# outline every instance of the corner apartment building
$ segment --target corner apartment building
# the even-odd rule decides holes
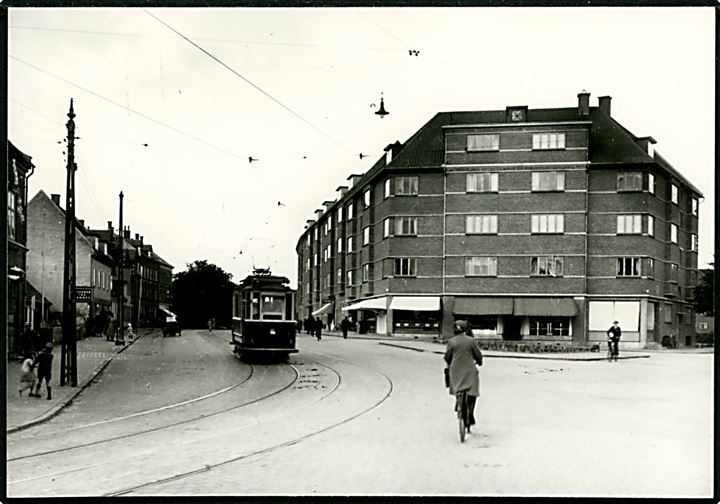
[[[653,137],[637,137],[611,117],[611,97],[599,97],[598,107],[591,107],[589,93],[582,92],[575,107],[540,109],[512,105],[504,110],[438,113],[403,144],[396,141],[365,175],[351,175],[347,186],[338,187],[338,197],[317,210],[297,243],[299,317],[315,314],[331,325],[347,314],[366,330],[382,333],[450,334],[454,319],[469,319],[479,338],[586,344],[605,340],[605,330],[617,319],[623,330],[622,347],[637,348],[658,345],[664,335],[675,335],[682,345],[695,345],[693,298],[698,279],[697,258],[700,191],[655,151]]]

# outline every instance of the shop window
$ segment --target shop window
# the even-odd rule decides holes
[[[566,317],[529,317],[529,336],[569,336],[570,334],[571,319]]]

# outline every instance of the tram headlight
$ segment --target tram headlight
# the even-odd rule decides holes
[[[276,330],[274,328],[270,328],[269,330],[269,334],[271,335],[275,335],[276,334]]]

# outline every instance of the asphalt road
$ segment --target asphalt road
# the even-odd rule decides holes
[[[660,355],[615,363],[487,358],[482,369],[481,395],[476,412],[478,426],[464,444],[459,442],[452,400],[442,383],[442,356],[381,345],[376,341],[299,336],[299,353],[292,355],[288,364],[244,364],[232,357],[227,332],[184,331],[182,338],[144,338],[135,343],[64,411],[48,422],[8,436],[8,496],[191,495],[454,495],[710,497],[713,472],[712,355]]]

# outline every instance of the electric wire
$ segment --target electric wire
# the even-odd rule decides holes
[[[235,75],[297,118],[328,139],[348,152],[353,153],[353,151],[342,143],[337,140],[273,96],[241,74],[210,52],[159,18],[143,8],[145,13],[162,24],[202,52]]]

